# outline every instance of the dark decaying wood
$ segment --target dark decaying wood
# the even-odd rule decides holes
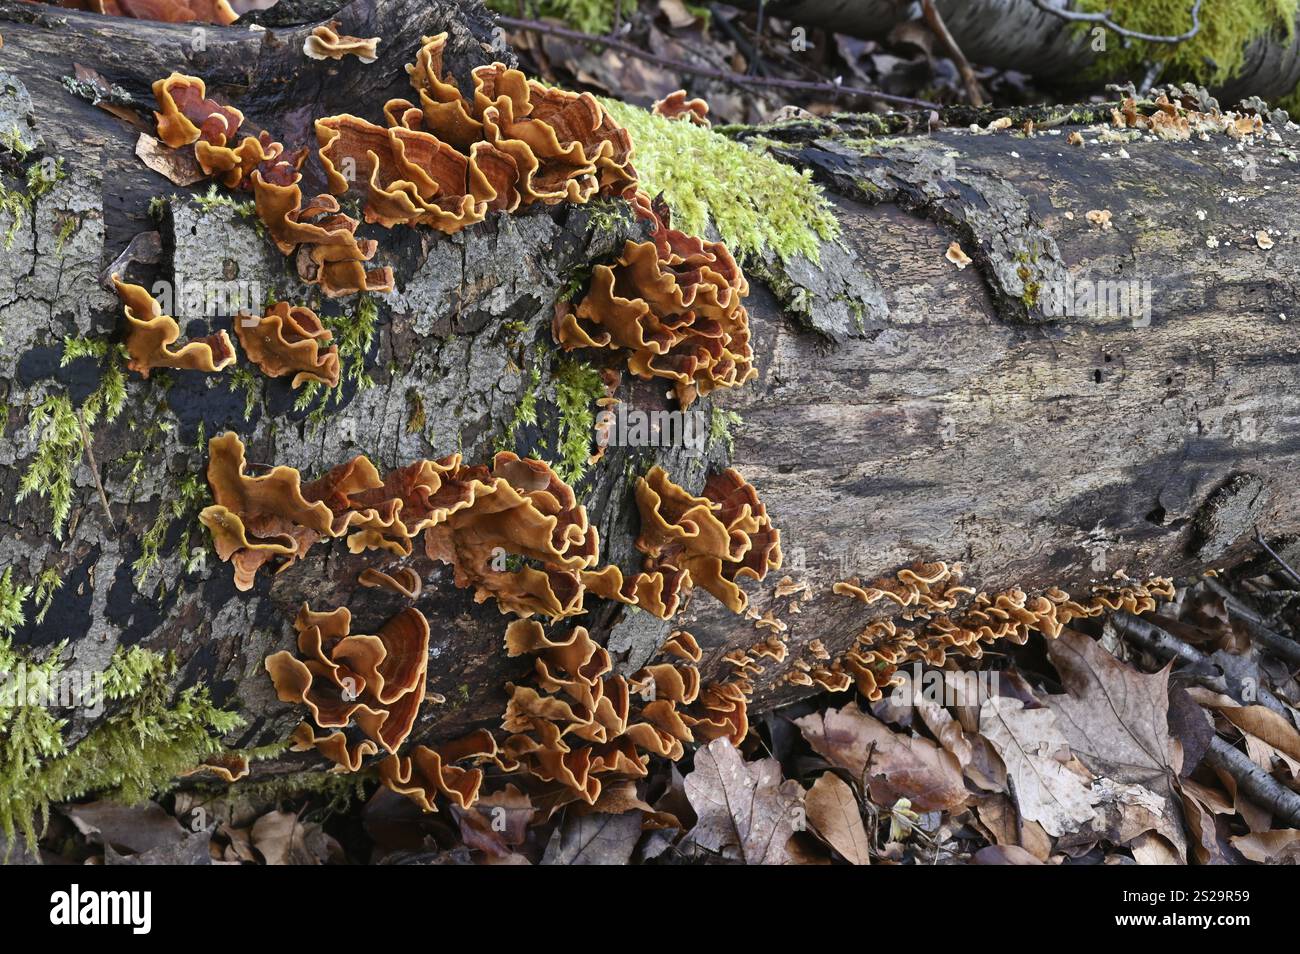
[[[733,463],[756,485],[783,534],[789,569],[748,587],[755,609],[786,621],[792,656],[758,680],[759,708],[797,696],[780,678],[814,639],[842,651],[875,611],[829,592],[834,580],[888,575],[917,559],[965,563],[971,584],[985,589],[1063,587],[1079,595],[1115,575],[1187,574],[1240,557],[1257,527],[1270,539],[1296,533],[1300,452],[1299,334],[1295,126],[1242,146],[1220,134],[1205,141],[1067,145],[1067,124],[1034,135],[974,134],[962,128],[871,140],[866,122],[795,124],[767,131],[781,159],[811,172],[832,194],[845,234],[812,263],[752,262],[751,316],[761,378],[700,405],[737,412]],[[206,466],[198,435],[238,430],[253,462],[295,465],[311,476],[362,451],[383,468],[461,450],[471,462],[489,458],[537,366],[549,395],[556,358],[547,346],[552,305],[568,284],[636,232],[629,217],[595,227],[591,208],[563,207],[494,219],[454,237],[376,229],[399,289],[380,304],[378,335],[365,363],[375,387],[349,385],[319,426],[297,410],[287,382],[268,382],[245,421],[243,390],[195,373],[174,373],[170,387],[132,380],[125,414],[93,429],[94,450],[115,526],[109,526],[86,458],[76,462],[73,513],[66,540],[53,539],[46,502],[14,498],[37,445],[24,429],[29,411],[51,393],[83,398],[98,380],[93,360],[59,364],[63,336],[114,334],[120,313],[100,274],[139,235],[159,228],[147,213],[150,198],[184,193],[135,159],[136,128],[75,94],[76,65],[99,73],[146,119],[151,81],[175,69],[195,74],[292,147],[310,144],[313,117],[347,111],[378,120],[383,101],[402,92],[420,35],[452,31],[450,66],[463,83],[471,66],[492,59],[490,22],[477,6],[425,0],[357,0],[339,13],[353,34],[384,37],[376,64],[306,62],[298,52],[308,26],[207,28],[198,52],[190,28],[100,18],[0,0],[0,119],[39,145],[32,157],[61,156],[68,174],[35,208],[0,267],[0,391],[9,413],[0,451],[0,559],[25,583],[53,566],[65,582],[45,621],[20,629],[15,642],[40,648],[66,639],[78,665],[103,665],[116,645],[138,644],[177,652],[180,684],[202,683],[250,720],[239,746],[282,739],[301,714],[275,700],[261,659],[292,642],[289,622],[299,603],[351,606],[363,632],[401,604],[355,581],[370,559],[322,544],[291,570],[241,595],[217,561],[186,571],[177,548],[192,511],[169,527],[159,565],[135,580],[142,537],[184,477]],[[527,665],[500,651],[505,617],[453,587],[447,567],[414,560],[427,585],[417,604],[433,623],[429,689],[448,703],[424,708],[416,737],[440,739],[500,717],[504,683]],[[132,276],[183,281],[236,275],[294,289],[290,266],[245,218],[169,201],[156,265],[135,264]],[[727,456],[720,440],[705,455],[614,449],[580,486],[610,559],[633,567],[637,521],[629,480],[657,460],[692,490]],[[1149,315],[1051,318],[1042,314],[1041,291],[1069,278],[1150,283]],[[722,656],[768,635],[699,592],[681,620],[705,645],[705,677],[726,674]],[[629,666],[641,663],[670,626],[593,600],[586,624]],[[667,407],[662,384],[625,380],[620,396],[638,408]],[[772,591],[785,571],[814,591],[796,615]],[[546,399],[539,425],[517,433],[521,453],[555,438]],[[974,261],[962,271],[944,257],[955,240]],[[269,772],[315,760],[295,754],[261,768]],[[1090,223],[1089,210],[1109,210],[1111,228]]]

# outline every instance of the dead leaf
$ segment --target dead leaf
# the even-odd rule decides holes
[[[570,812],[552,835],[541,862],[545,865],[627,865],[642,834],[641,811],[631,811],[620,815]]]
[[[1047,833],[1056,836],[1076,831],[1097,815],[1093,805],[1099,798],[1080,775],[1069,767],[1069,745],[1058,727],[1053,709],[1027,709],[1019,699],[1000,696],[986,699],[981,710],[980,730],[998,752],[1006,766],[1020,814],[1041,824]]]
[[[750,865],[791,863],[786,844],[803,818],[805,792],[796,782],[782,779],[779,763],[772,758],[747,763],[726,738],[718,738],[696,752],[693,771],[685,779],[685,791],[698,819],[688,838],[706,850]]]
[[[1184,863],[1177,850],[1166,838],[1154,832],[1146,832],[1134,839],[1129,846],[1138,865],[1180,865]]]
[[[951,810],[965,803],[969,797],[957,758],[927,739],[896,733],[852,702],[841,709],[810,714],[795,721],[814,750],[833,764],[848,771],[854,778],[866,780],[873,802],[883,806],[892,805],[899,798],[909,798],[918,812]]]
[[[976,815],[997,844],[1018,846],[1025,849],[1041,861],[1046,862],[1051,853],[1052,840],[1037,822],[1022,818],[1009,798],[1004,795],[993,795],[979,800],[975,807]]]
[[[693,26],[698,19],[686,6],[682,0],[658,0],[658,7],[672,29],[683,29]]]
[[[809,825],[820,838],[852,864],[863,865],[870,864],[869,840],[862,822],[859,803],[850,786],[834,773],[829,771],[822,774],[807,793],[805,801]]]
[[[1276,863],[1285,855],[1288,859],[1295,860],[1300,856],[1300,829],[1283,829],[1251,833],[1230,838],[1232,843],[1247,860],[1258,863]]]
[[[147,167],[163,176],[176,185],[186,187],[198,183],[207,177],[192,154],[185,150],[171,149],[155,137],[143,132],[137,140],[136,154]]]
[[[65,806],[59,810],[72,821],[77,830],[95,844],[111,845],[119,850],[137,854],[157,848],[177,845],[185,841],[188,833],[180,823],[156,803],[147,802],[137,805],[125,805],[109,801],[97,801],[85,804]]]
[[[315,823],[302,821],[296,814],[282,811],[272,811],[259,818],[252,826],[251,837],[253,845],[268,865],[315,865],[342,858],[343,851],[338,843]]]
[[[1119,782],[1140,784],[1166,795],[1170,794],[1168,781],[1172,776],[1168,722],[1168,667],[1155,674],[1143,674],[1123,664],[1089,637],[1069,629],[1047,644],[1049,657],[1060,674],[1069,694],[1052,696],[1046,700],[1055,713],[1072,752],[1093,772]]]
[[[1024,849],[1014,845],[997,845],[984,847],[971,858],[975,865],[1041,865],[1045,863]]]

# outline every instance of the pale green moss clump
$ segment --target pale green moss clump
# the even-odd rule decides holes
[[[20,481],[16,499],[20,502],[33,494],[49,501],[54,521],[53,531],[56,539],[62,539],[73,496],[73,470],[83,451],[79,414],[88,430],[101,418],[110,423],[120,414],[126,399],[125,374],[122,367],[123,349],[104,340],[77,338],[69,338],[64,341],[63,366],[76,358],[93,357],[107,362],[96,389],[88,396],[79,409],[73,407],[70,398],[63,394],[48,395],[31,410],[28,421],[29,438],[37,442],[36,454]]]
[[[556,403],[559,410],[557,460],[554,469],[561,478],[571,484],[576,483],[590,467],[591,443],[595,426],[593,407],[596,400],[605,395],[606,390],[598,369],[574,359],[561,359],[557,365],[554,378],[556,394]]]
[[[537,399],[541,381],[541,368],[534,363],[528,374],[528,380],[510,421],[496,444],[496,450],[515,450],[518,432],[521,427],[537,425]]]
[[[662,193],[673,214],[673,226],[689,234],[706,235],[711,224],[735,255],[758,255],[769,249],[786,261],[798,254],[819,263],[821,243],[837,239],[841,229],[828,199],[807,171],[800,172],[767,154],[685,121],[670,120],[618,101],[601,100],[618,122],[628,129],[635,147],[634,162],[642,188],[652,197]]]
[[[613,27],[616,0],[526,0],[524,11],[529,17],[558,19],[583,32],[598,34],[606,34]],[[487,0],[487,6],[497,12],[511,16],[520,16],[519,0]],[[635,6],[635,0],[627,0],[625,11]]]
[[[0,692],[0,828],[9,839],[19,830],[31,844],[48,817],[48,807],[94,792],[128,803],[140,802],[170,788],[176,776],[197,766],[204,759],[223,750],[219,737],[243,725],[241,716],[212,705],[206,687],[192,687],[173,697],[167,682],[175,667],[173,659],[139,647],[118,648],[98,683],[104,702],[116,710],[97,724],[79,744],[69,750],[61,732],[67,723],[30,698],[31,687],[52,684],[62,670],[59,647],[38,663],[22,658],[6,639],[0,638],[0,674],[13,674],[22,666],[29,697],[23,700]],[[3,590],[8,573],[0,581]]]
[[[1108,32],[1105,52],[1099,55],[1104,73],[1113,76],[1117,70],[1135,80],[1142,76],[1147,62],[1162,62],[1165,66],[1164,80],[1195,81],[1207,86],[1221,83],[1236,75],[1243,63],[1245,50],[1252,41],[1271,32],[1290,39],[1295,27],[1299,0],[1235,0],[1231,3],[1203,3],[1200,12],[1200,28],[1196,36],[1180,44],[1159,44],[1136,42],[1125,48],[1119,37]],[[1112,11],[1111,20],[1128,30],[1156,35],[1177,35],[1191,28],[1191,0],[1139,0],[1117,5],[1111,0],[1080,0],[1076,8],[1088,12]],[[1084,24],[1080,32],[1087,34],[1092,27]]]

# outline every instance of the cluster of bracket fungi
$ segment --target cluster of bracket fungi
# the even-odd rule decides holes
[[[881,698],[883,689],[893,685],[897,667],[920,659],[932,666],[943,666],[949,653],[979,659],[984,645],[1003,640],[1022,646],[1033,631],[1055,639],[1071,621],[1120,610],[1137,615],[1156,609],[1157,600],[1174,597],[1173,582],[1165,578],[1100,587],[1082,604],[1055,586],[1034,599],[1018,588],[990,596],[962,584],[961,564],[919,563],[899,571],[894,580],[878,580],[864,587],[850,580],[834,584],[833,591],[871,605],[884,600],[902,611],[899,618],[918,625],[900,628],[892,617],[874,620],[856,638],[857,645],[831,664],[828,676],[839,676],[845,689],[851,680],[862,695],[875,702]]]
[[[778,634],[726,659],[737,671],[727,680],[701,686],[699,646],[689,633],[675,631],[652,664],[630,675],[615,674],[609,654],[580,626],[550,633],[533,616],[557,621],[583,613],[588,592],[671,620],[698,586],[738,614],[755,615],[738,580],[761,580],[781,563],[780,538],[754,488],[732,469],[710,475],[700,494],[690,494],[657,466],[636,482],[643,567],[627,576],[617,565],[600,565],[599,537],[573,490],[545,462],[500,451],[489,466],[466,464],[458,453],[382,473],[362,454],[307,482],[290,466],[249,475],[241,439],[230,432],[210,440],[208,476],[214,502],[200,514],[221,560],[231,563],[237,589],[250,590],[263,566],[278,572],[304,557],[317,541],[344,538],[350,552],[378,554],[357,580],[416,601],[423,581],[414,569],[390,565],[417,552],[453,568],[454,583],[516,618],[505,628],[506,653],[535,659],[531,680],[509,685],[501,738],[485,728],[440,746],[405,746],[426,696],[430,628],[424,615],[411,604],[371,634],[353,634],[349,610],[316,611],[304,604],[295,620],[296,652],[276,652],[264,664],[282,701],[305,706],[308,716],[293,734],[296,748],[317,750],[341,772],[356,772],[373,756],[383,784],[432,812],[439,796],[464,809],[476,802],[488,764],[503,772],[524,772],[545,787],[546,803],[595,802],[607,781],[645,776],[650,755],[680,759],[685,744],[725,737],[738,744],[748,733],[747,704],[762,659],[784,661],[787,647]],[[241,111],[208,97],[203,80],[177,73],[155,83],[159,139],[174,149],[192,147],[200,168],[230,189],[252,193],[257,214],[282,253],[296,256],[298,273],[329,297],[393,290],[392,270],[370,265],[379,243],[356,236],[360,221],[342,213],[338,196],[357,191],[366,223],[457,232],[499,212],[606,197],[623,199],[647,228],[644,242],[628,241],[614,263],[596,267],[588,293],[574,305],[557,305],[552,334],[562,349],[619,349],[633,374],[670,381],[682,408],[718,388],[738,386],[755,377],[743,273],[726,247],[672,229],[667,207],[638,187],[630,138],[594,97],[544,87],[500,63],[476,68],[469,98],[443,73],[444,34],[426,39],[408,71],[415,98],[387,101],[382,126],[346,113],[314,121],[328,192],[305,201],[300,184],[307,150],[290,153],[266,131],[248,132]],[[869,604],[888,598],[924,625],[914,631],[879,619],[840,660],[820,650],[817,665],[797,662],[787,681],[879,697],[899,664],[914,657],[941,664],[948,650],[978,657],[982,643],[1004,638],[1022,643],[1031,629],[1055,636],[1069,619],[1120,606],[1140,612],[1166,584],[1123,588],[1082,606],[1056,590],[1034,601],[1017,591],[991,598],[960,585],[960,568],[920,564],[872,587],[835,586]],[[266,374],[337,385],[338,352],[314,311],[277,301],[258,319],[244,315],[234,330],[247,357]],[[175,347],[181,329],[141,287],[116,282],[126,309],[130,367],[144,376],[157,367],[218,371],[237,360],[225,331]],[[374,43],[343,35],[335,23],[308,40],[307,56],[373,55]],[[707,126],[707,105],[676,94],[656,104],[658,114]],[[763,617],[755,625],[785,630],[781,621]],[[247,766],[212,766],[224,778]],[[958,597],[974,597],[955,620]]]

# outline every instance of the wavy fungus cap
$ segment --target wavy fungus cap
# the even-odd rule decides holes
[[[178,349],[172,347],[180,336],[180,327],[175,319],[162,313],[160,305],[142,286],[122,282],[115,273],[112,278],[118,297],[122,301],[127,322],[125,344],[129,357],[127,367],[147,378],[153,368],[169,368],[216,372],[232,365],[236,359],[232,343],[225,331],[189,341]]]

